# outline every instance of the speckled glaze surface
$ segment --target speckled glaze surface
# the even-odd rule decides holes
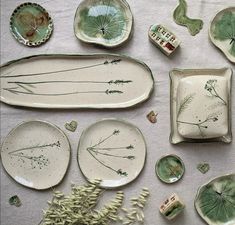
[[[1,101],[11,105],[15,105],[40,108],[127,108],[138,104],[148,99],[152,93],[154,86],[154,81],[152,73],[147,65],[133,58],[121,55],[113,54],[70,55],[61,55],[41,55],[31,56],[7,63],[1,67]]]
[[[78,164],[83,174],[87,180],[102,179],[101,187],[108,188],[116,188],[127,184],[136,179],[142,170],[145,164],[146,152],[146,146],[144,138],[140,130],[130,123],[116,119],[105,119],[91,125],[81,135],[78,147]]]
[[[81,2],[77,9],[75,16],[74,23],[74,31],[77,38],[82,41],[86,43],[90,43],[100,45],[109,48],[116,47],[121,45],[127,41],[131,37],[133,26],[133,18],[132,13],[128,4],[125,0],[86,0]]]
[[[210,26],[209,33],[210,38],[214,45],[218,47],[225,55],[231,62],[235,63],[235,7],[231,7],[229,8],[223,9],[223,10],[216,14],[216,15],[212,21]]]
[[[182,177],[185,171],[185,167],[183,162],[181,158],[175,155],[171,155],[173,154],[164,156],[157,161],[155,169],[156,171],[156,173],[159,179],[164,182],[170,184],[170,183],[174,183],[180,180]]]
[[[15,9],[11,16],[10,21],[10,28],[11,32],[16,39],[16,40],[25,45],[30,46],[38,46],[42,44],[47,41],[50,37],[52,33],[53,29],[53,23],[51,18],[46,10],[41,6],[35,3],[33,3],[28,2],[22,4]]]
[[[3,142],[1,150],[1,158],[3,166],[7,173],[17,182],[27,187],[40,190],[47,189],[56,185],[63,179],[68,167],[70,159],[70,145],[68,140],[64,133],[56,126],[47,122],[41,121],[28,121],[20,124],[9,133]]]
[[[170,140],[172,144],[176,144],[180,142],[197,142],[220,141],[227,143],[230,143],[232,139],[231,126],[231,92],[232,70],[229,68],[223,68],[221,69],[198,69],[192,70],[188,69],[184,70],[175,69],[170,72],[171,84],[171,98],[170,102],[171,110],[171,131]]]
[[[195,206],[197,211],[202,218],[207,224],[212,225],[235,225],[235,174],[230,174],[232,175],[227,175],[216,178],[199,188],[197,195],[195,199]]]

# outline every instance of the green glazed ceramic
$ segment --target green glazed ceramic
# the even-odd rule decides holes
[[[21,43],[28,46],[36,46],[40,45],[45,42],[49,39],[52,33],[53,27],[53,23],[51,18],[48,13],[44,8],[39,5],[35,3],[23,3],[14,10],[10,19],[10,29],[14,37]]]
[[[85,0],[79,5],[75,15],[74,24],[74,32],[78,39],[86,43],[91,43],[103,46],[108,48],[112,47],[116,47],[122,44],[127,41],[130,37],[132,32],[133,22],[133,17],[130,8],[128,4],[125,0]]]
[[[159,159],[156,164],[156,173],[160,180],[166,183],[174,183],[181,179],[185,171],[185,167],[183,161],[178,156],[174,155],[168,155]]]
[[[232,175],[227,175],[216,178],[204,185],[198,190],[197,195],[195,199],[195,206],[197,211],[202,218],[210,225],[235,225],[235,174],[230,174]]]
[[[179,4],[175,10],[173,16],[176,23],[180,25],[185,26],[187,27],[191,35],[196,36],[194,35],[198,34],[203,27],[203,21],[199,19],[192,19],[190,18],[186,15],[187,11],[187,4],[185,0],[179,0]]]
[[[209,34],[210,38],[214,45],[218,47],[226,56],[231,62],[235,63],[235,7],[231,7],[223,10],[218,13],[213,20],[210,27]]]

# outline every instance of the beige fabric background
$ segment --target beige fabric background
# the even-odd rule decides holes
[[[61,127],[68,136],[72,147],[71,163],[67,175],[57,188],[65,192],[70,192],[70,181],[80,184],[85,182],[78,167],[76,159],[78,141],[82,130],[94,122],[103,118],[115,117],[127,120],[140,128],[147,140],[148,152],[146,166],[140,177],[133,183],[123,188],[126,194],[126,200],[137,195],[141,188],[145,186],[151,190],[151,197],[145,212],[146,225],[204,225],[194,208],[193,201],[198,187],[216,176],[227,174],[235,171],[235,143],[227,145],[221,143],[183,144],[174,146],[169,143],[170,126],[169,117],[169,71],[173,68],[211,68],[230,67],[235,68],[213,44],[208,40],[208,33],[209,23],[217,12],[228,6],[235,6],[235,0],[188,0],[188,15],[194,18],[202,18],[204,22],[204,28],[197,36],[193,37],[189,34],[186,28],[175,24],[172,17],[173,11],[177,4],[178,0],[128,0],[134,15],[135,21],[133,38],[124,46],[115,50],[107,50],[83,44],[77,40],[73,32],[73,20],[75,12],[80,0],[34,0],[49,11],[54,21],[54,32],[51,38],[46,44],[36,48],[28,48],[18,43],[9,32],[9,18],[16,6],[22,3],[22,0],[1,0],[1,64],[14,59],[34,54],[45,53],[79,53],[110,52],[126,54],[146,62],[152,70],[156,81],[155,90],[149,101],[135,108],[123,110],[43,110],[15,107],[1,104],[1,138],[5,137],[11,129],[24,120],[35,119],[47,120]],[[51,199],[51,191],[35,191],[24,187],[18,184],[6,174],[1,165],[1,225],[37,225],[42,216],[42,209],[47,207],[46,201]],[[181,47],[172,58],[168,58],[164,55],[150,43],[147,36],[148,28],[153,23],[161,23],[170,28],[182,41]],[[154,167],[158,158],[169,153],[177,154],[185,161],[186,173],[181,181],[173,185],[165,185],[156,178]],[[176,192],[182,197],[186,204],[186,210],[175,221],[169,222],[159,215],[158,208],[159,204],[172,192]],[[64,129],[64,123],[73,119],[79,121],[78,130],[74,133],[69,132]],[[211,169],[206,175],[202,175],[196,168],[197,163],[204,161],[210,162]],[[8,198],[15,194],[19,195],[23,205],[19,208],[8,205]],[[150,124],[145,115],[154,108],[159,114],[157,124]],[[108,200],[113,195],[113,191],[105,193],[104,199]],[[233,99],[233,121],[235,121],[234,98]],[[234,123],[232,129],[235,134]],[[233,91],[235,83],[233,82]]]

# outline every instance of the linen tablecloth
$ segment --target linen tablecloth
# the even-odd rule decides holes
[[[101,53],[101,52],[126,54],[143,61],[151,68],[155,79],[155,91],[148,101],[134,108],[119,110],[54,110],[14,107],[1,103],[1,142],[11,129],[23,121],[37,119],[52,122],[64,130],[70,140],[72,149],[71,162],[67,173],[61,184],[56,188],[66,193],[70,193],[70,183],[82,184],[86,182],[78,167],[76,158],[78,141],[82,131],[91,124],[103,118],[120,118],[128,121],[140,128],[144,135],[147,143],[147,159],[145,167],[139,178],[129,185],[122,188],[126,195],[125,205],[130,198],[137,196],[142,187],[148,187],[152,193],[145,211],[146,225],[200,225],[204,223],[200,218],[194,208],[194,200],[198,187],[217,176],[235,172],[235,144],[211,143],[170,145],[169,141],[170,127],[169,96],[169,71],[173,68],[208,68],[235,67],[225,57],[210,41],[208,37],[208,30],[210,22],[217,12],[229,6],[235,6],[235,0],[188,0],[188,15],[193,18],[201,18],[204,22],[203,30],[193,38],[186,28],[175,24],[172,15],[175,8],[178,4],[178,0],[128,0],[135,19],[133,38],[122,47],[114,50],[107,50],[89,45],[83,44],[75,37],[73,29],[73,21],[76,9],[81,0],[69,0],[65,1],[59,0],[40,0],[34,1],[47,9],[54,21],[54,31],[50,40],[45,44],[36,48],[31,48],[21,45],[14,39],[9,30],[9,20],[12,12],[23,1],[19,0],[1,0],[1,64],[11,60],[35,54],[48,53]],[[37,225],[42,217],[42,210],[47,208],[47,202],[52,196],[52,191],[35,191],[20,185],[7,175],[1,164],[1,225]],[[185,163],[186,173],[181,181],[172,185],[161,183],[155,174],[155,163],[161,156],[170,153],[174,153],[181,157]],[[182,42],[181,46],[175,53],[173,57],[169,58],[162,54],[148,39],[148,29],[152,23],[164,24],[175,33]],[[170,223],[160,215],[158,208],[162,201],[173,192],[179,193],[186,205],[184,213]],[[64,124],[72,120],[78,120],[78,129],[74,134],[64,129]],[[203,175],[196,168],[197,164],[204,161],[209,162],[211,169],[207,174]],[[9,206],[8,199],[17,193],[22,202],[22,207]],[[146,118],[146,114],[154,109],[158,114],[158,120],[157,124],[151,124]],[[104,195],[104,202],[113,197],[115,191],[107,191]],[[233,109],[232,119],[235,120],[235,98],[232,99]],[[235,132],[234,123],[231,130]],[[232,87],[234,91],[235,81]]]

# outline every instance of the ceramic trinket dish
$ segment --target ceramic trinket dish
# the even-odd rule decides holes
[[[199,188],[195,200],[195,207],[198,213],[207,224],[212,225],[235,225],[235,207],[234,209],[235,203],[235,174],[230,174],[232,175],[227,175],[216,178]]]
[[[194,36],[200,32],[200,31],[203,27],[203,21],[200,19],[193,19],[189,18],[186,14],[187,14],[187,2],[184,0],[179,0],[179,4],[174,11],[173,15],[174,21],[178,24],[182,26],[186,26],[191,35]]]
[[[235,63],[235,24],[235,7],[231,7],[225,9],[221,11],[216,15],[211,23],[209,31],[209,35],[210,39],[213,43],[216,46],[222,51],[231,62]]]
[[[30,188],[40,190],[47,189],[56,185],[63,179],[68,167],[70,159],[70,145],[68,140],[64,133],[56,126],[47,122],[41,121],[28,121],[20,124],[9,133],[3,142],[1,150],[1,158],[3,166],[7,173],[17,182]]]
[[[162,215],[169,220],[171,220],[178,216],[184,209],[185,208],[185,204],[183,202],[179,197],[178,195],[174,193],[166,200],[162,203],[159,209]]]
[[[149,34],[148,32],[149,38],[153,44],[155,44],[164,54],[168,56],[172,54],[180,44],[180,42],[178,38],[171,32],[168,29],[161,25],[152,25],[149,30]]]
[[[22,4],[15,9],[10,19],[10,28],[11,32],[16,39],[16,40],[25,45],[33,47],[34,46],[38,46],[42,44],[47,41],[50,37],[52,33],[53,29],[53,23],[51,18],[46,10],[41,6],[35,3],[33,3],[28,2]]]
[[[153,74],[147,65],[130,57],[113,54],[94,54],[92,55],[40,55],[32,56],[10,62],[2,66],[0,79],[1,83],[1,101],[13,105],[41,108],[97,108],[101,109],[106,108],[125,108],[134,106],[147,100],[153,92],[154,84]]]
[[[81,136],[78,147],[78,164],[83,174],[88,181],[98,178],[102,180],[100,186],[104,188],[116,188],[127,184],[136,179],[144,167],[146,155],[146,146],[144,138],[140,130],[130,123],[121,120],[113,119],[105,119],[93,124],[84,131]]]
[[[230,143],[232,139],[231,126],[231,90],[232,70],[229,68],[223,68],[221,69],[187,69],[185,70],[175,69],[170,72],[171,86],[171,98],[170,102],[171,110],[171,131],[170,140],[173,145],[180,142],[197,142],[220,141],[227,143]]]
[[[164,156],[157,161],[155,169],[156,171],[156,173],[159,179],[165,183],[171,184],[169,183],[174,183],[180,180],[184,174],[185,170],[185,167],[183,162],[181,158],[175,155],[167,155],[165,156]]]
[[[109,48],[117,47],[123,44],[128,41],[131,36],[133,27],[133,18],[132,13],[128,4],[125,0],[85,0],[80,3],[77,9],[74,21],[74,31],[77,38],[82,41],[86,43],[96,44],[104,47]]]

